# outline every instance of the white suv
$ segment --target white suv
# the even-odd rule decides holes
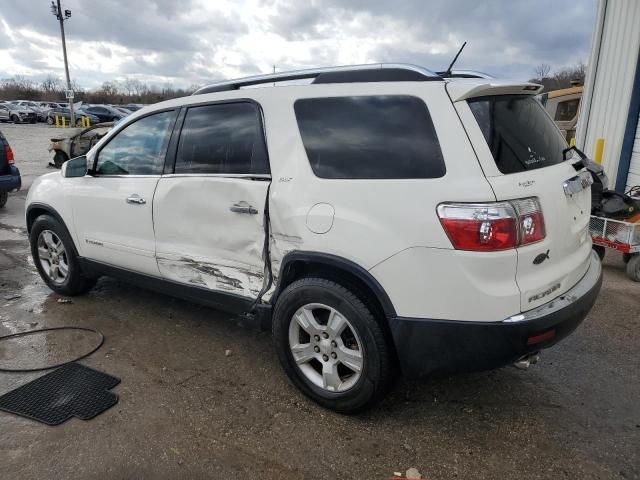
[[[100,274],[116,276],[236,313],[249,312],[264,326],[271,325],[278,356],[291,381],[304,393],[326,407],[343,412],[358,411],[383,395],[397,369],[406,375],[494,368],[526,359],[568,335],[586,317],[601,287],[601,265],[592,251],[588,230],[591,178],[535,97],[540,85],[502,82],[486,78],[447,78],[417,66],[381,64],[290,72],[225,82],[204,87],[191,96],[168,101],[138,110],[118,125],[85,155],[68,161],[59,172],[40,177],[29,190],[26,217],[34,260],[43,279],[55,291],[70,296],[88,291]]]

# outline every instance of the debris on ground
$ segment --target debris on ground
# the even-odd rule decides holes
[[[226,357],[230,357],[232,354],[232,350],[228,349],[226,350],[225,351],[225,355]]]
[[[423,478],[421,474],[416,468],[412,467],[408,469],[407,468],[406,475],[405,473],[407,479],[415,479],[419,480]]]
[[[5,295],[4,299],[8,301],[9,301],[21,298],[21,295],[19,294],[8,294],[10,295]]]
[[[73,303],[71,299],[63,298],[59,298],[57,301],[57,303],[64,304],[69,304]]]

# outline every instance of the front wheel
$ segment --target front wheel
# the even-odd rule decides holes
[[[282,365],[292,383],[306,395],[324,407],[343,413],[355,413],[373,404],[384,395],[391,383],[391,356],[384,331],[374,317],[373,310],[352,292],[338,283],[320,278],[304,278],[289,285],[279,297],[274,311],[273,328],[275,346]]]
[[[73,243],[65,227],[53,217],[48,215],[41,215],[34,222],[29,236],[32,256],[36,267],[41,277],[53,291],[60,294],[72,296],[84,293],[91,289],[95,283],[95,279],[88,278],[83,275],[74,248]]]
[[[634,281],[640,282],[640,253],[637,253],[630,256],[629,260],[626,265],[626,273],[629,278]]]
[[[53,162],[56,168],[61,168],[61,167],[64,162],[68,160],[67,154],[61,151],[56,151],[55,156],[54,154]]]
[[[9,118],[11,118],[11,120],[14,124],[18,124],[19,123],[19,119],[17,115],[13,115]]]

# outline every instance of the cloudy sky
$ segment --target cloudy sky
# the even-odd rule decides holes
[[[456,67],[481,70],[502,77],[524,79],[533,78],[535,65],[547,63],[554,69],[587,60],[595,18],[596,0],[393,0],[107,0],[98,2],[79,0],[63,0],[63,8],[72,10],[72,18],[65,23],[71,76],[85,88],[95,88],[104,81],[134,78],[153,84],[183,87],[219,79],[269,72],[276,66],[277,70],[318,66],[380,62],[411,62],[435,69],[445,69],[462,41],[469,42]],[[21,75],[38,80],[51,73],[64,77],[59,27],[50,10],[50,0],[0,0],[0,78]]]

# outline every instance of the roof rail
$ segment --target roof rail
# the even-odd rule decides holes
[[[370,64],[309,69],[268,74],[223,81],[204,86],[197,90],[193,95],[217,92],[236,90],[242,87],[270,83],[295,80],[312,79],[314,84],[331,83],[376,82],[407,81],[441,81],[442,77],[427,69],[413,64],[381,64]]]
[[[443,78],[473,78],[492,79],[496,78],[491,75],[481,72],[473,70],[453,70],[449,73],[442,71],[444,72],[435,72]]]

